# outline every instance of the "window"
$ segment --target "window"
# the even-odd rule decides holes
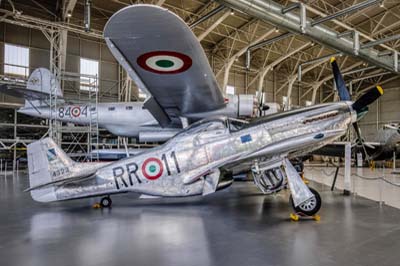
[[[146,99],[147,98],[147,94],[143,92],[139,87],[138,89],[138,95],[139,99]]]
[[[108,107],[108,111],[114,111],[115,109],[115,107]]]
[[[15,75],[24,77],[28,77],[29,73],[29,48],[9,44],[5,44],[4,55],[4,73],[7,74]]]
[[[80,62],[80,76],[81,74],[80,83],[80,89],[83,90],[89,91],[90,90],[97,90],[98,88],[99,65],[99,62],[95,60],[86,59],[81,57]]]
[[[230,85],[227,85],[226,90],[226,94],[229,95],[234,95],[235,93],[235,87]]]
[[[229,127],[230,132],[235,132],[241,129],[250,123],[248,122],[243,120],[231,118],[228,119]]]
[[[133,110],[133,107],[131,106],[126,106],[126,110]]]

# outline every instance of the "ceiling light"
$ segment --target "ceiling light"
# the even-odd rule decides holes
[[[382,8],[384,7],[384,1],[383,1],[378,5]]]
[[[233,10],[230,12],[230,15],[234,15],[235,14]]]
[[[70,12],[68,12],[67,15],[67,17],[70,17],[68,18],[72,17],[72,13]]]
[[[275,28],[275,32],[279,32],[279,29],[277,28]]]

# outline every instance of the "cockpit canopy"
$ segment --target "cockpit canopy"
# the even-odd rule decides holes
[[[197,133],[218,130],[224,130],[228,129],[230,132],[234,132],[244,127],[248,122],[246,121],[232,118],[222,117],[215,117],[201,120],[192,124],[180,132],[175,136],[181,136],[197,134]]]

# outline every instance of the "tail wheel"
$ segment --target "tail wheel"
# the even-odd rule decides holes
[[[101,207],[106,208],[107,208],[111,207],[112,203],[112,201],[110,197],[108,195],[107,197],[103,197],[100,202]]]
[[[309,188],[312,193],[315,196],[310,199],[296,207],[294,205],[293,199],[291,195],[290,198],[290,202],[294,210],[298,213],[303,214],[307,216],[312,216],[316,214],[320,209],[322,204],[322,201],[320,195],[317,191],[312,188]]]

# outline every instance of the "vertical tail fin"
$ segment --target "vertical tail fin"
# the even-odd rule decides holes
[[[29,179],[31,190],[31,195],[34,200],[44,202],[52,201],[56,200],[53,186],[40,188],[41,186],[55,182],[64,178],[70,173],[70,168],[75,164],[55,143],[51,138],[47,138],[35,142],[28,145],[27,152],[28,159]]]

